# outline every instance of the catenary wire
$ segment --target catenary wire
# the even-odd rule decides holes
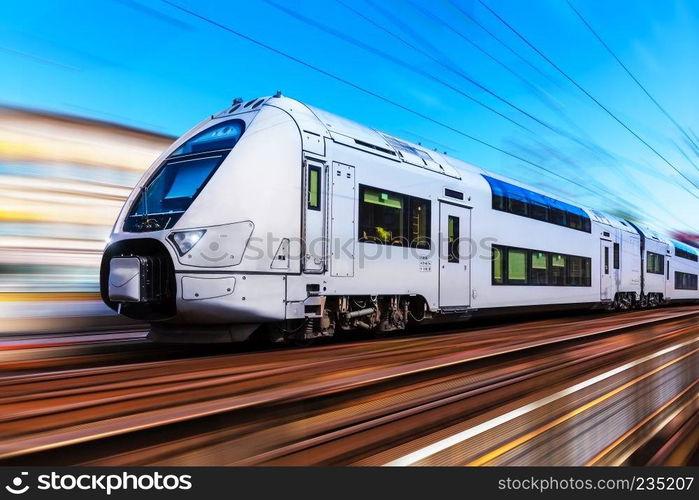
[[[629,126],[608,108],[597,99],[581,85],[518,31],[495,11],[482,0],[478,0],[479,3],[519,38],[546,61],[563,76],[597,105],[618,123],[678,174],[699,191],[699,186],[696,184],[656,149],[639,135]],[[695,198],[699,199],[699,194],[691,190],[680,184],[685,190]]]
[[[566,0],[568,5],[586,27],[605,49],[616,61],[626,73],[646,95],[651,101],[661,112],[677,129],[687,140],[691,144],[696,148],[696,144],[687,132],[651,94],[602,38],[581,13],[579,10],[577,10],[570,0]],[[699,167],[685,155],[684,155],[690,164],[699,171]]]

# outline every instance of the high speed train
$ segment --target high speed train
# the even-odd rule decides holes
[[[121,314],[151,323],[151,338],[158,341],[225,342],[246,340],[255,332],[263,332],[275,340],[307,340],[331,335],[340,330],[363,329],[382,334],[419,322],[464,320],[475,315],[555,308],[591,308],[624,309],[698,300],[699,250],[627,220],[560,199],[414,143],[381,132],[278,94],[247,101],[236,99],[233,105],[201,122],[164,151],[143,176],[127,200],[115,224],[101,263],[101,294],[105,303]]]

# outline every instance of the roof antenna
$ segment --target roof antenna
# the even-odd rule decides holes
[[[282,96],[282,92],[279,90],[277,90],[276,94],[272,97],[277,98],[283,97]]]
[[[234,105],[239,104],[243,102],[243,99],[240,97],[238,97],[234,99],[232,103]]]

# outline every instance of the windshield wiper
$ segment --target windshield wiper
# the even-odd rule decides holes
[[[144,197],[144,213],[141,222],[139,226],[141,230],[152,231],[157,230],[161,228],[159,222],[154,218],[149,218],[148,201],[148,190],[151,184],[147,184],[141,188],[142,190],[141,196]]]

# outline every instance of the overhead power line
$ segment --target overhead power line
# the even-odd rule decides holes
[[[412,41],[387,28],[375,20],[349,4],[344,0],[336,0],[336,2],[356,15],[366,22],[412,49],[428,58],[449,71],[453,72],[458,76],[462,76],[461,72],[446,64],[427,50],[417,45]],[[440,54],[439,50],[423,39],[419,34],[413,33],[410,28],[393,16],[378,2],[371,2],[372,6],[380,13],[391,20],[396,25],[409,35],[411,39],[421,42],[433,52]],[[574,142],[596,154],[599,147],[588,142],[537,118],[522,110],[522,112],[548,129],[564,138]],[[475,43],[433,14],[412,2],[408,2],[421,13],[421,14],[439,25],[443,24],[456,34],[473,44]],[[599,182],[593,182],[601,191],[611,196],[611,194],[603,188],[599,188]],[[493,55],[483,52],[492,59],[499,62]]]
[[[424,17],[437,25],[446,27],[447,29],[467,42],[475,48],[483,53],[492,60],[501,65],[516,77],[525,82],[535,94],[537,94],[536,87],[514,71],[505,65],[498,58],[494,57],[473,41],[441,18],[422,6],[411,0],[407,2]],[[566,139],[571,141],[597,155],[603,149],[586,138],[584,139],[573,134],[564,129],[553,125],[522,109],[521,111],[530,118],[554,133]],[[380,7],[379,3],[373,3],[374,7],[385,16],[389,18],[406,32],[406,24],[400,23],[396,17],[390,17],[384,8]],[[422,40],[423,45],[431,47],[433,52],[441,54],[440,50],[434,46],[428,41],[423,39],[417,32],[412,35],[416,40]],[[446,65],[439,63],[447,69],[456,72],[459,76],[459,72]],[[564,117],[570,125],[571,123],[564,114],[557,110],[560,116]]]
[[[170,0],[160,0],[178,10],[256,45],[297,63],[309,69],[346,85],[395,107],[407,112],[471,140],[486,147],[511,157],[548,173],[595,195],[600,197],[600,193],[595,191],[583,184],[562,175],[537,163],[494,145],[486,141],[413,109],[389,98],[321,68],[245,34],[210,18],[175,3]]]
[[[446,1],[463,16],[468,19],[501,45],[535,71],[553,83],[557,83],[554,80],[530,62],[504,41],[481,23],[473,16],[456,3],[451,0]]]
[[[482,0],[477,1],[511,31],[545,60],[563,76],[597,105],[633,136],[643,144],[659,158],[696,189],[696,192],[691,190],[680,184],[687,192],[699,200],[699,185],[696,184],[686,175],[672,163],[655,148],[645,140],[623,121],[569,75],[525,37]]]
[[[271,0],[262,0],[271,6],[304,23],[373,54],[435,82],[451,90],[512,123],[533,134],[533,131],[521,123],[509,117],[468,93],[431,73],[398,58],[393,55],[382,51],[373,46],[353,37],[346,33],[320,23],[280,4]],[[510,107],[530,117],[530,115],[511,102],[492,91],[463,73],[456,72],[461,77]]]
[[[589,22],[585,18],[574,6],[570,0],[566,0],[569,6],[586,27],[607,51],[616,61],[627,74],[646,95],[657,108],[670,120],[680,133],[684,135],[688,142],[696,147],[696,145],[688,133],[652,95],[621,60],[609,46],[593,28]],[[699,169],[686,155],[684,155],[692,166]]]
[[[543,126],[556,133],[561,133],[549,124],[516,105],[473,79],[464,72],[445,63],[427,50],[420,47],[380,24],[342,0],[335,0],[338,4],[354,13],[365,21],[412,49],[426,57],[448,71],[477,87],[502,102]],[[305,22],[313,22],[310,20],[297,14],[291,14],[288,9],[282,7],[273,2],[265,0],[270,4],[285,11]],[[452,85],[443,82],[440,78],[436,80],[453,90]],[[313,24],[328,32],[334,31],[327,28],[321,27],[316,23]],[[383,12],[383,8],[379,5],[375,3],[374,7]],[[429,79],[435,79],[431,74]],[[528,132],[535,133],[528,129],[527,129]],[[419,71],[421,75],[425,72]],[[347,36],[342,38],[346,40]]]

